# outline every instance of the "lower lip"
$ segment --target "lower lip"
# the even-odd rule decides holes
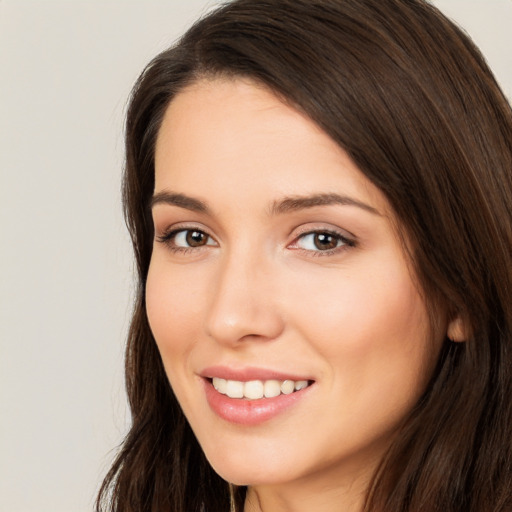
[[[279,415],[305,397],[308,393],[312,385],[300,390],[287,395],[283,394],[272,398],[265,398],[253,400],[243,399],[233,399],[216,391],[210,380],[204,379],[205,385],[206,396],[209,406],[218,416],[227,421],[232,423],[250,426],[259,424],[270,420]]]

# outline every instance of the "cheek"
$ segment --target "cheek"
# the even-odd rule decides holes
[[[402,379],[413,384],[418,380],[423,384],[431,365],[432,355],[427,311],[422,299],[413,283],[405,266],[382,265],[369,272],[367,265],[362,272],[339,273],[339,278],[324,279],[320,290],[317,282],[301,281],[302,293],[291,293],[289,300],[293,301],[298,327],[304,336],[329,363],[335,376],[360,387],[366,381],[370,389],[373,383],[380,385]],[[298,297],[315,297],[315,300],[301,301]]]
[[[204,307],[201,301],[204,297],[203,280],[190,278],[185,270],[178,268],[173,268],[162,258],[156,257],[151,262],[146,285],[146,307],[149,324],[157,345],[167,377],[175,395],[187,417],[194,417],[194,409],[190,406],[197,401],[190,386],[191,364],[191,354],[197,341],[200,337],[199,328],[201,324],[200,313]]]
[[[430,341],[427,312],[422,300],[408,276],[399,271],[349,278],[345,276],[342,283],[330,283],[324,289],[323,300],[318,299],[309,303],[309,308],[303,308],[299,314],[302,337],[308,340],[320,357],[328,363],[324,370],[323,379],[330,391],[329,413],[342,420],[333,420],[331,441],[337,440],[342,446],[349,438],[355,446],[362,446],[367,439],[378,439],[391,433],[412,408],[424,391],[431,373],[434,359],[434,349]],[[318,410],[309,412],[320,419],[324,411],[319,405]]]
[[[146,286],[146,308],[150,327],[166,366],[175,359],[166,357],[167,354],[174,355],[187,352],[190,347],[191,333],[197,330],[199,314],[202,308],[200,279],[189,279],[186,272],[170,268],[168,264],[156,257],[150,265]]]

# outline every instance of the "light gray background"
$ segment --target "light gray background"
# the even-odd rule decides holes
[[[0,427],[0,512],[84,512],[92,510],[93,497],[128,424],[123,385],[123,345],[129,319],[132,272],[130,248],[121,216],[119,187],[122,162],[122,126],[126,100],[131,86],[146,62],[159,51],[169,45],[198,15],[217,3],[213,0],[120,1],[47,0],[0,0]],[[436,5],[466,28],[484,52],[509,98],[512,98],[512,0],[436,0]]]

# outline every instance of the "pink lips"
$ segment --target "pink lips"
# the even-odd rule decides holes
[[[260,424],[277,416],[307,396],[312,386],[303,389],[287,395],[283,394],[276,397],[253,400],[243,399],[233,399],[216,391],[212,384],[211,379],[217,377],[229,380],[247,381],[256,380],[291,380],[295,381],[306,380],[311,380],[306,377],[292,375],[265,369],[252,368],[238,369],[217,366],[204,369],[201,373],[204,384],[206,398],[211,409],[221,418],[232,423],[249,426]]]

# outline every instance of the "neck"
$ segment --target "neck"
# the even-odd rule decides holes
[[[244,509],[244,512],[312,512],[338,512],[342,510],[346,512],[362,512],[370,478],[366,475],[348,478],[344,481],[337,481],[335,485],[328,483],[322,475],[316,479],[309,478],[307,482],[301,481],[294,482],[283,485],[277,484],[252,486],[248,488]]]

